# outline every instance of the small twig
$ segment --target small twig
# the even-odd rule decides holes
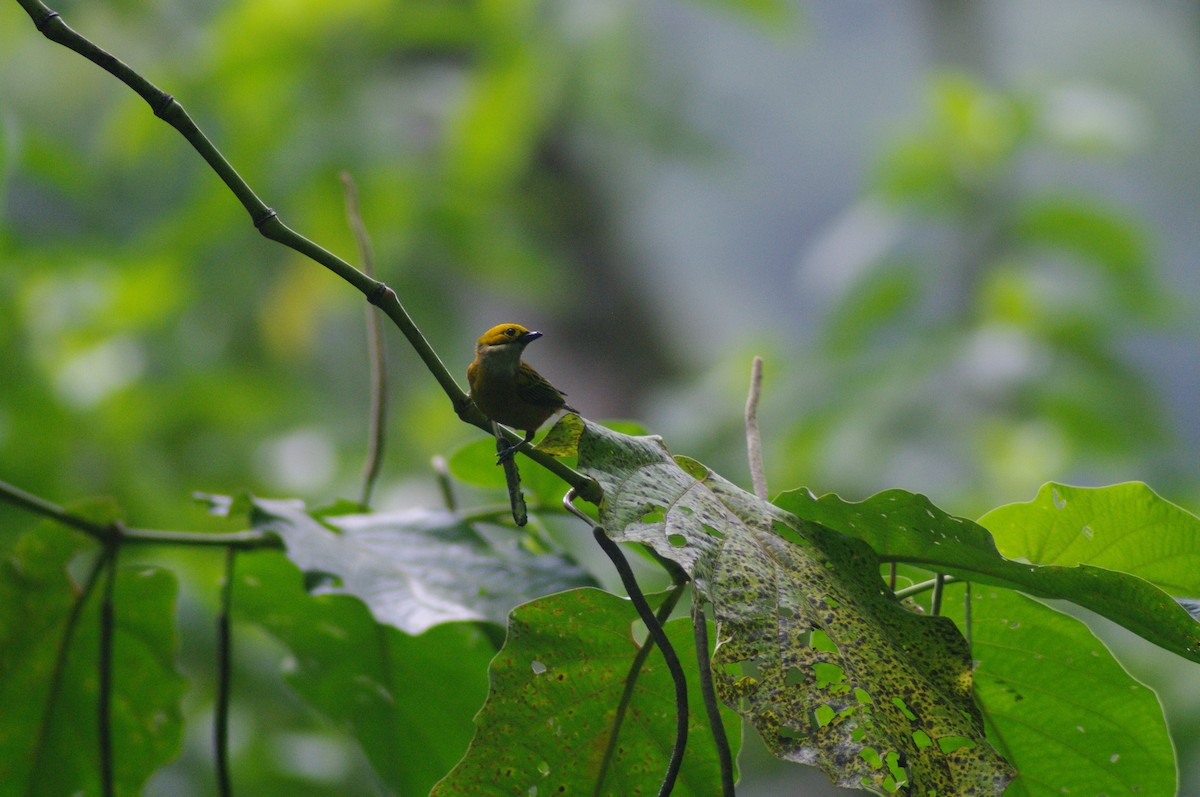
[[[503,466],[513,519],[514,523],[519,527],[525,526],[528,521],[528,515],[525,500],[521,488],[519,469],[514,456],[501,457],[501,462]],[[496,438],[496,448],[498,455],[508,452],[510,447],[502,432],[501,424],[493,423],[493,428]]]
[[[222,533],[180,532],[129,528],[122,523],[102,524],[72,513],[46,500],[28,493],[0,480],[0,500],[84,532],[99,542],[107,544],[115,534],[121,543],[160,544],[194,546],[230,546],[242,549],[267,548],[281,548],[282,544],[278,537],[257,531]]]
[[[757,414],[761,393],[763,360],[760,356],[754,356],[752,363],[750,385],[745,412],[745,424],[749,465],[755,495],[762,500],[768,500],[768,492],[762,458],[761,437],[758,427]]]
[[[457,511],[457,502],[446,459],[440,455],[435,455],[432,459],[431,464],[445,509],[452,512]]]
[[[675,742],[667,770],[661,782],[658,797],[667,797],[673,790],[682,762],[688,735],[688,699],[686,677],[679,659],[662,626],[649,606],[638,584],[631,568],[616,542],[609,538],[604,528],[593,521],[574,507],[575,488],[571,488],[564,497],[563,504],[566,509],[592,526],[594,538],[612,562],[639,616],[647,627],[650,636],[658,646],[674,681],[676,708],[676,729]]]
[[[112,534],[105,551],[106,570],[103,600],[101,606],[98,669],[98,738],[102,795],[106,797],[114,797],[115,791],[111,724],[113,639],[115,631],[114,601],[113,597],[117,575],[117,564],[120,545],[118,536]]]
[[[967,646],[969,651],[973,650],[972,625],[972,581],[965,582],[964,607],[964,626],[963,631]]]
[[[214,720],[214,741],[217,784],[219,797],[229,797],[233,794],[230,775],[228,739],[232,668],[232,647],[231,624],[232,591],[235,574],[236,548],[227,547],[218,620],[217,653],[217,690]]]
[[[937,616],[941,614],[943,595],[946,576],[940,573],[935,575],[931,600],[931,614]]]
[[[381,468],[386,439],[387,391],[386,347],[378,317],[373,306],[368,303],[365,307],[367,330],[367,344],[370,367],[370,398],[368,448],[363,472],[360,502],[364,507],[369,507],[372,493]],[[356,241],[362,270],[368,277],[375,278],[374,257],[372,245],[360,212],[357,189],[350,174],[344,171],[341,175],[344,191],[347,219]]]
[[[722,790],[723,797],[735,797],[735,788],[732,755],[713,685],[707,630],[707,621],[700,596],[693,589],[692,619],[701,691],[720,765]]]
[[[13,505],[79,530],[100,541],[106,541],[111,533],[108,525],[95,522],[74,514],[44,499],[33,495],[0,480],[0,499]]]

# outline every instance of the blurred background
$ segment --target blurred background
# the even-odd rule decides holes
[[[636,418],[671,445],[748,486],[741,418],[752,355],[766,358],[762,424],[771,492],[803,486],[857,500],[889,486],[924,492],[945,510],[970,517],[1003,503],[1030,500],[1045,480],[1098,485],[1137,478],[1194,512],[1198,509],[1200,305],[1200,3],[1119,0],[983,2],[826,0],[492,0],[485,2],[61,0],[67,22],[175,96],[284,222],[354,263],[338,173],[355,177],[380,271],[455,374],[464,370],[479,332],[509,319],[546,332],[529,356],[589,418]],[[58,503],[111,494],[136,526],[175,529],[218,524],[190,502],[192,491],[299,496],[313,504],[356,495],[365,446],[368,377],[361,296],[318,266],[260,237],[239,205],[183,140],[110,76],[40,36],[16,2],[0,3],[0,477]],[[278,686],[277,657],[266,639],[242,664],[267,685],[234,726],[267,792],[373,794],[355,750]],[[389,333],[391,432],[378,508],[438,501],[428,462],[475,439],[399,336]],[[1184,794],[1200,794],[1200,681],[1193,668],[1109,630],[1104,638],[1164,698],[1179,748]],[[192,716],[211,711],[211,621],[219,557],[163,554],[184,576],[182,665],[193,679]],[[207,730],[191,725],[184,759],[154,781],[155,794],[205,794]],[[811,795],[825,778],[789,766],[767,772],[755,758],[747,794],[774,794],[801,782]],[[0,505],[0,524],[27,526],[30,520]]]

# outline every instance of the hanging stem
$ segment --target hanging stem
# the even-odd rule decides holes
[[[947,577],[943,574],[936,574],[933,583],[933,589],[931,599],[931,614],[936,616],[941,614],[944,587]]]
[[[734,797],[735,791],[732,756],[713,685],[707,630],[707,621],[700,597],[693,590],[692,619],[701,691],[720,765],[722,790],[723,797]]]
[[[452,512],[457,511],[457,501],[447,462],[444,456],[437,455],[432,458],[431,463],[435,478],[445,509]]]
[[[103,599],[101,607],[98,667],[98,737],[102,794],[106,797],[115,797],[111,725],[112,659],[114,630],[114,594],[119,548],[119,537],[113,534],[107,545],[105,555],[106,572]]]
[[[227,547],[218,619],[217,652],[217,690],[214,723],[214,743],[217,784],[219,797],[229,797],[233,794],[230,777],[228,736],[232,670],[232,647],[231,624],[232,589],[235,574],[236,548]]]
[[[688,701],[686,677],[679,659],[662,626],[647,602],[628,563],[616,542],[609,538],[604,528],[591,520],[574,506],[575,491],[573,487],[564,497],[563,502],[565,508],[592,526],[595,540],[612,562],[639,616],[646,625],[651,637],[660,649],[674,682],[676,707],[676,735],[672,754],[658,793],[659,797],[666,797],[671,794],[681,766],[688,736]]]
[[[373,490],[381,468],[386,439],[387,391],[387,367],[385,342],[377,314],[369,303],[365,308],[367,329],[367,345],[370,370],[370,399],[368,441],[368,448],[363,471],[360,501],[363,507],[369,507]],[[375,278],[374,257],[372,244],[361,215],[355,183],[349,172],[342,172],[341,179],[343,184],[347,219],[355,239],[363,272],[369,277]]]
[[[973,650],[972,629],[972,581],[965,582],[964,601],[964,636],[967,644],[968,650]]]
[[[593,526],[594,537],[613,563],[639,615],[661,651],[675,684],[675,696],[677,717],[675,742],[669,763],[658,793],[659,797],[666,797],[671,794],[681,766],[688,736],[688,700],[686,678],[677,656],[661,625],[646,601],[630,567],[616,543],[608,537],[603,526]]]
[[[522,490],[518,465],[514,456],[502,457],[502,462],[513,520],[516,526],[522,527],[528,523],[528,514],[526,504]],[[502,426],[497,423],[491,423],[496,439],[496,449],[498,454],[503,454],[509,450],[509,446],[502,432]]]

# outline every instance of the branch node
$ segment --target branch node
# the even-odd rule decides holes
[[[48,9],[46,9],[44,14],[41,15],[34,20],[35,27],[40,32],[45,33],[44,28],[52,20],[61,16],[59,12]]]
[[[385,282],[379,281],[371,288],[366,297],[369,303],[376,306],[382,306],[386,298],[390,295],[395,296],[394,292]]]
[[[277,218],[278,213],[268,206],[265,210],[252,217],[254,227],[263,233],[263,226],[273,219]]]
[[[162,92],[156,102],[152,104],[152,111],[157,118],[165,119],[166,115],[176,101],[172,94]]]

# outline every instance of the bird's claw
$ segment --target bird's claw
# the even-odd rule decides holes
[[[521,444],[517,443],[508,447],[502,451],[499,452],[496,464],[499,466],[513,460],[514,457]]]

